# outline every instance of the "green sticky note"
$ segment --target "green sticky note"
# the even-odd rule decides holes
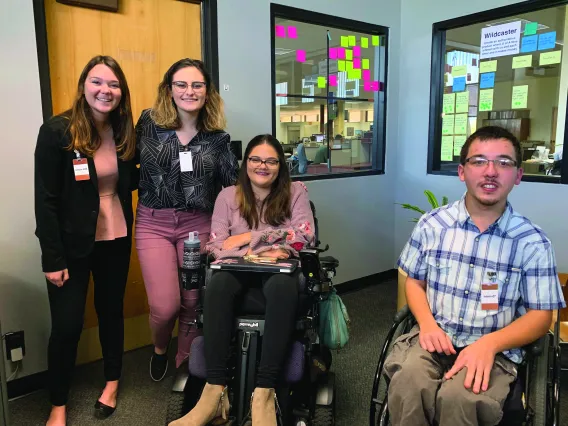
[[[353,62],[349,61],[345,61],[346,67],[346,71],[349,72],[354,69],[353,66]]]
[[[370,69],[370,63],[369,59],[362,59],[362,69],[366,70]]]
[[[320,76],[319,75],[317,82],[318,80],[318,88],[325,88],[326,86],[326,77]]]
[[[466,91],[464,92],[460,92],[456,94],[455,111],[457,113],[468,113],[469,111],[469,93],[470,92]]]
[[[360,80],[362,77],[362,70],[360,69],[353,69],[353,78],[356,79]]]
[[[466,76],[467,72],[467,66],[465,65],[461,65],[459,66],[453,66],[452,69],[452,76],[455,77]]]
[[[443,97],[443,110],[444,114],[453,114],[455,111],[455,105],[456,93],[450,93],[448,94],[444,94]]]
[[[485,90],[480,90],[479,99],[479,111],[491,111],[493,108],[493,97],[494,89],[483,89]]]
[[[442,131],[442,135],[450,135],[454,134],[454,115],[448,114],[447,114],[443,116]]]
[[[453,151],[454,137],[452,136],[442,136],[441,157],[441,161],[452,161],[453,159]]]
[[[512,65],[512,69],[516,69],[530,67],[532,66],[532,54],[528,54],[530,55],[525,55],[521,56],[513,57]]]
[[[465,143],[467,138],[467,136],[455,136],[454,139],[454,150],[453,155],[456,156],[460,156],[461,152],[461,149]]]
[[[493,60],[491,61],[481,62],[480,65],[480,73],[495,72],[497,71],[497,60]]]
[[[350,49],[346,49],[345,52],[345,59],[348,60],[352,60],[353,58],[353,51]]]
[[[514,109],[527,108],[528,92],[528,85],[521,86],[514,86],[512,93],[512,108]]]
[[[462,135],[467,134],[468,115],[466,114],[457,114],[455,116],[454,129],[454,133],[457,134]]]
[[[542,53],[540,55],[539,65],[542,66],[547,65],[556,64],[561,62],[561,51],[559,50],[557,51]]]
[[[373,35],[372,38],[372,45],[375,46],[379,46],[379,42],[380,42],[379,36]]]
[[[525,28],[524,35],[527,36],[537,34],[538,24],[537,22],[528,22],[530,23],[526,23]]]
[[[348,36],[341,36],[340,39],[340,43],[341,47],[349,47],[349,43]]]
[[[349,40],[348,39],[349,46],[356,46],[356,36],[352,35],[348,36]]]
[[[361,47],[364,48],[368,48],[368,43],[369,41],[367,37],[361,37]]]
[[[345,62],[344,60],[338,60],[338,71],[346,71],[346,67]]]

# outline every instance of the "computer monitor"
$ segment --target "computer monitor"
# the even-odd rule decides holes
[[[315,141],[318,142],[323,142],[324,140],[325,135],[323,134],[313,134],[314,138],[315,136]]]

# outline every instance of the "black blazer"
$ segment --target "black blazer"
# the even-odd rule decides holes
[[[68,119],[62,116],[54,116],[40,127],[35,153],[35,197],[36,235],[39,239],[42,255],[42,267],[44,272],[52,272],[67,269],[67,259],[76,259],[88,256],[93,250],[100,201],[96,171],[92,158],[87,158],[90,176],[90,180],[76,181],[72,162],[76,157],[74,151],[66,149],[71,141],[68,129]],[[134,159],[125,161],[118,158],[118,169],[119,175],[117,190],[125,217],[129,237],[131,237],[133,219],[132,198],[131,191],[137,188],[138,180],[138,171]]]

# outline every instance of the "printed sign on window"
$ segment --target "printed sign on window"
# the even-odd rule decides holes
[[[493,58],[510,55],[514,55],[519,53],[520,45],[521,25],[521,21],[518,21],[509,23],[487,27],[482,29],[481,34],[480,59]]]

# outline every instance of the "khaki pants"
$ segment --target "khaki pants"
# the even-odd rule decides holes
[[[497,355],[491,373],[488,391],[475,394],[463,385],[468,368],[463,369],[450,380],[445,380],[443,377],[453,364],[458,355],[433,354],[421,348],[418,337],[419,331],[417,325],[410,333],[403,335],[396,340],[385,364],[385,374],[390,382],[388,394],[388,406],[392,426],[411,426],[428,425],[451,426],[498,425],[503,415],[502,408],[517,374],[517,366],[502,355]]]

